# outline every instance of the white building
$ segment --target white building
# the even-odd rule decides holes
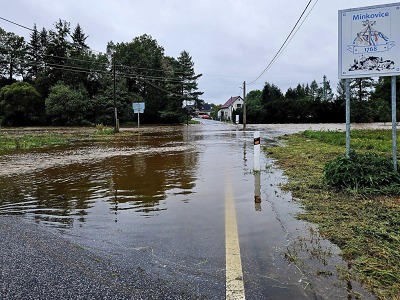
[[[225,104],[221,106],[220,110],[218,112],[218,118],[222,121],[233,121],[232,118],[232,111],[243,107],[243,99],[239,96],[234,96],[236,97],[231,97]]]

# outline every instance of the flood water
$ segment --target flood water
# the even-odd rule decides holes
[[[70,145],[30,151],[0,157],[0,216],[17,215],[57,233],[76,243],[115,260],[129,268],[142,270],[170,282],[178,281],[184,283],[192,294],[208,299],[225,299],[225,251],[224,208],[225,188],[227,181],[231,183],[235,200],[243,268],[246,298],[251,299],[355,299],[355,293],[363,295],[363,300],[371,297],[357,283],[339,279],[339,273],[347,270],[347,264],[340,259],[338,248],[319,237],[317,229],[312,225],[296,220],[295,215],[302,210],[293,200],[290,194],[279,190],[284,177],[269,158],[262,155],[261,173],[253,173],[253,131],[240,131],[234,126],[205,120],[203,125],[171,127],[148,127],[104,140],[78,141]],[[280,132],[275,129],[263,128],[261,132],[263,144],[268,146]],[[261,203],[255,203],[254,196],[261,197]]]

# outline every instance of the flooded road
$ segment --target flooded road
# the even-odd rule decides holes
[[[240,131],[235,126],[204,120],[202,125],[179,127],[146,128],[105,140],[79,141],[70,145],[19,153],[0,157],[0,216],[18,215],[104,257],[110,258],[126,272],[136,272],[164,282],[171,289],[183,289],[188,299],[225,299],[227,286],[226,259],[226,199],[229,194],[236,215],[237,237],[240,250],[243,293],[247,299],[356,299],[355,295],[362,295],[361,299],[372,299],[357,283],[344,280],[347,266],[339,257],[339,249],[319,237],[318,232],[312,225],[296,220],[294,215],[301,210],[288,193],[282,192],[279,187],[283,176],[270,159],[261,155],[261,173],[253,173],[253,131]],[[282,132],[276,129],[261,128],[262,143],[266,145]],[[255,196],[262,198],[260,203],[254,203]]]

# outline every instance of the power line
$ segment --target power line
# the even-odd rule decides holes
[[[130,69],[131,71],[124,72],[120,71],[117,75],[126,78],[135,78],[145,80],[161,81],[169,83],[177,83],[181,82],[179,78],[144,75],[136,72],[137,70],[162,72],[166,70],[158,69],[146,68],[123,65],[117,65],[117,67]],[[313,0],[310,0],[303,12],[288,36],[283,44],[269,64],[257,78],[248,84],[254,84],[272,65],[291,41],[307,18],[319,0],[317,0],[307,14],[298,27],[297,26]],[[98,73],[108,74],[112,71],[91,69],[73,66],[55,64],[47,62],[47,66],[57,69],[63,69],[67,71],[86,73]],[[46,57],[53,58],[57,58],[79,62],[89,62],[88,60],[69,57],[64,57],[53,55],[45,55]],[[7,19],[0,16],[0,19],[33,32],[36,30]],[[213,82],[202,82],[202,84],[208,84],[231,85],[238,84],[235,82],[226,82],[217,81]],[[112,63],[91,62],[99,67],[110,67]],[[239,76],[227,75],[212,75],[202,74],[209,77],[237,77]],[[87,50],[107,56],[109,54],[89,48]],[[315,78],[313,77],[283,77],[286,78]],[[76,46],[76,44],[67,41],[70,45]],[[181,74],[181,72],[174,71],[174,74]],[[278,77],[269,77],[272,78],[280,78]],[[32,65],[36,63],[32,61]]]
[[[288,42],[282,50],[281,53],[284,51],[294,37],[305,21],[308,17],[310,13],[311,13],[318,1],[319,0],[316,0],[316,1],[307,14],[303,20],[297,28],[293,35],[291,37]]]
[[[35,31],[38,32],[38,31],[34,29],[23,25],[12,21],[7,19],[0,16],[0,20],[1,19],[5,21],[20,27],[26,29],[30,31],[35,32]],[[99,53],[104,54],[103,52],[96,50],[88,48],[90,50],[94,52],[95,52]],[[70,44],[76,46],[76,44],[71,42],[66,41]]]
[[[14,22],[10,20],[6,19],[2,17],[0,17],[0,19],[1,19],[5,21],[15,25],[31,31],[34,31],[34,29],[30,28],[20,24]]]
[[[249,83],[247,84],[250,85],[256,82],[271,66],[276,60],[279,56],[283,50],[287,45],[288,40],[291,38],[292,34],[295,30],[300,21],[310,5],[312,1],[313,0],[310,0],[303,11],[299,18],[287,37],[282,45],[278,51],[270,62],[267,66],[261,73],[258,77]]]

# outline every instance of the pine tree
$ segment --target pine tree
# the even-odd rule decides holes
[[[324,80],[322,84],[322,87],[319,87],[317,90],[317,98],[321,99],[323,101],[332,101],[334,95],[332,89],[330,85],[330,80],[329,82],[324,74]]]
[[[41,53],[41,47],[40,34],[37,30],[36,24],[34,24],[33,30],[31,34],[30,35],[30,40],[27,46],[28,51],[27,56],[28,63],[27,74],[28,77],[37,77],[41,62],[40,51]]]
[[[49,36],[48,45],[46,55],[46,59],[49,63],[49,70],[48,70],[53,77],[56,82],[62,79],[62,69],[69,55],[71,47],[70,43],[67,39],[70,33],[70,23],[59,19],[55,24],[55,30],[49,30]]]
[[[338,100],[345,101],[346,97],[346,80],[344,79],[342,79],[338,82],[337,87],[337,97],[336,97]]]
[[[183,96],[182,100],[195,101],[197,108],[202,108],[202,101],[199,97],[204,93],[198,91],[198,85],[197,81],[203,74],[195,74],[194,67],[194,63],[192,60],[192,58],[187,51],[182,51],[178,57],[178,61],[180,66],[180,70],[178,76],[180,80],[181,88],[181,92]]]
[[[74,52],[73,56],[77,56],[81,55],[86,52],[89,48],[89,47],[86,43],[87,36],[84,34],[82,29],[79,23],[78,23],[73,32],[72,36],[74,50],[72,51]]]
[[[366,101],[368,100],[374,85],[374,80],[371,78],[355,78],[350,80],[350,86],[352,98],[354,98],[358,100],[359,101]]]
[[[317,98],[318,94],[318,89],[319,87],[317,82],[315,81],[317,80],[313,80],[311,83],[309,89],[310,87],[310,96],[315,100]]]

